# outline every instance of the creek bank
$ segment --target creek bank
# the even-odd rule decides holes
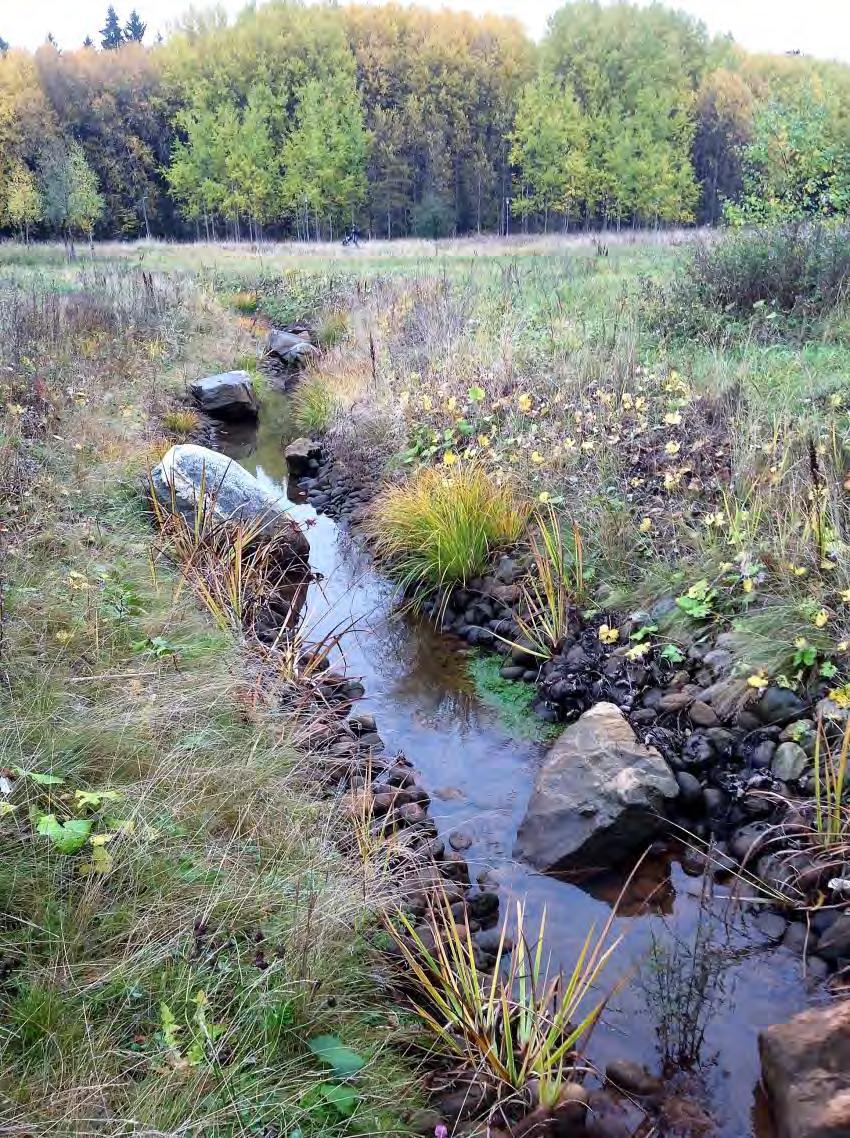
[[[676,659],[666,658],[644,629],[651,628],[667,604],[664,600],[648,612],[635,612],[613,627],[613,644],[601,638],[608,618],[601,612],[588,620],[577,608],[570,611],[570,632],[551,659],[542,661],[533,646],[525,644],[516,614],[522,602],[521,581],[528,567],[522,556],[504,555],[489,574],[453,588],[424,606],[423,615],[439,623],[440,630],[503,658],[501,677],[536,687],[535,714],[546,723],[568,725],[599,703],[614,704],[626,718],[641,745],[656,750],[675,774],[679,794],[666,800],[671,834],[684,835],[698,847],[687,860],[693,872],[702,873],[708,867],[723,877],[742,863],[780,892],[794,909],[802,910],[830,880],[843,877],[843,869],[811,846],[811,796],[813,792],[816,719],[823,711],[838,728],[841,721],[825,699],[825,684],[809,698],[773,684],[760,692],[735,673],[734,639],[728,633],[699,635]],[[311,506],[355,527],[369,518],[369,502],[380,489],[376,483],[357,482],[312,440],[299,440],[291,471]],[[768,834],[757,860],[755,847],[736,857],[756,820]],[[833,890],[827,906],[844,906],[847,897]],[[785,867],[784,851],[794,854]]]
[[[493,648],[504,657],[503,670],[512,669],[510,679],[524,678],[533,684],[538,696],[538,706],[541,716],[555,722],[573,718],[595,702],[597,693],[592,686],[601,679],[606,683],[610,677],[604,677],[604,667],[609,658],[622,656],[626,641],[614,647],[601,644],[598,634],[601,617],[587,622],[576,621],[578,646],[587,645],[587,655],[590,661],[586,707],[561,712],[552,700],[546,700],[543,683],[553,669],[547,669],[531,654],[518,651],[517,658],[496,634],[491,638],[473,630],[487,627],[487,620],[512,620],[520,593],[519,583],[525,570],[521,557],[504,557],[488,577],[471,583],[464,595],[449,597],[451,603],[465,606],[462,611],[446,611],[448,631],[457,632],[450,624],[465,617],[472,606],[482,600],[492,606],[492,614],[471,612],[477,623],[470,626],[464,639],[467,644],[479,642],[482,647]],[[355,744],[364,734],[358,726],[354,731],[354,750],[345,717],[342,713],[334,716],[330,727],[329,746],[324,748],[327,758],[326,793],[347,803],[356,809],[361,801],[360,792],[365,791],[377,801],[378,812],[385,810],[389,829],[405,842],[411,840],[422,848],[427,848],[426,842],[436,840],[435,852],[446,854],[445,842],[440,850],[440,838],[419,837],[416,828],[425,822],[420,811],[430,814],[430,808],[420,801],[406,802],[391,789],[393,784],[383,777],[394,765],[382,751],[366,754]],[[346,521],[355,526],[368,517],[368,505],[378,487],[353,478],[320,452],[317,456],[314,440],[307,440],[312,444],[307,454],[301,456],[307,468],[297,481],[298,492],[290,495],[297,501],[306,498],[320,514]],[[675,716],[677,725],[682,723],[685,736],[698,724],[697,716],[705,727],[717,725],[711,716],[716,714],[709,703],[705,708],[696,706],[700,701],[691,698],[691,693],[680,694],[683,686],[691,681],[696,664],[691,660],[677,666],[665,660],[652,660],[663,694],[677,695],[678,699],[669,702],[663,714]],[[493,949],[492,935],[499,916],[490,916],[488,927],[476,927],[480,917],[463,912],[479,892],[492,894],[497,907],[499,898],[497,880],[486,873],[478,881],[467,862],[466,880],[461,869],[452,868],[449,873],[460,874],[460,879],[438,873],[442,882],[450,882],[449,890],[456,897],[457,915],[462,917],[462,923],[472,922],[473,934],[476,938],[476,956],[482,963],[486,959],[479,954]],[[650,1117],[667,1124],[668,1118],[684,1128],[681,1133],[707,1133],[705,1115],[685,1094],[684,1099],[673,1092],[663,1106],[646,1102]],[[687,801],[690,813],[681,815],[689,819],[692,826],[705,820],[703,796],[710,797],[710,787],[704,789],[701,778],[687,770],[676,770],[680,793],[675,810],[683,809]],[[606,1088],[598,1092],[592,1091],[590,1096],[603,1095],[598,1108],[588,1120],[587,1132],[608,1133],[625,1133],[623,1118],[613,1088]],[[451,1124],[458,1094],[465,1099],[468,1091],[464,1092],[464,1079],[461,1075],[442,1072],[435,1075],[433,1085],[434,1101],[438,1105],[446,1098],[443,1114],[435,1115],[438,1121],[442,1118]],[[423,887],[436,880],[432,867],[421,872],[410,873],[411,895],[416,906],[426,905],[418,914],[411,910],[414,917],[427,913],[428,889]],[[777,914],[775,919],[782,922],[782,929],[771,929],[766,934],[773,944],[782,935],[785,928],[789,933],[802,928],[799,924],[788,926],[786,921]],[[353,772],[349,761],[341,762],[339,755],[329,753],[339,744],[342,751],[354,754],[358,769]],[[414,771],[404,759],[401,765],[408,770],[393,777],[406,780],[409,776],[416,785],[421,785]],[[342,702],[363,694],[362,687],[358,690],[356,686],[346,692],[341,686]],[[470,1123],[460,1122],[450,1132],[457,1134],[475,1132]],[[818,966],[826,964],[816,958],[810,962],[809,975],[822,975]],[[700,863],[693,871],[701,876],[708,863],[703,855],[694,859]],[[642,1114],[637,1118],[630,1114],[631,1132],[648,1116]],[[799,941],[787,935],[782,939],[796,952],[799,947]],[[626,714],[642,740],[646,744],[640,722],[634,723],[628,710]],[[580,657],[576,651],[570,659],[570,665],[580,664]],[[316,711],[322,709],[324,696],[318,698]],[[426,925],[424,921],[418,925],[419,932],[424,932]],[[509,626],[488,630],[494,634]],[[688,709],[687,717],[683,719],[682,707]],[[707,652],[705,666],[712,664]],[[671,702],[677,704],[678,710],[669,708]],[[715,663],[723,663],[723,652]],[[373,722],[372,727],[377,735],[377,723]],[[295,471],[289,485],[295,484]],[[434,1134],[432,1121],[428,1134]],[[409,808],[400,813],[399,806]],[[372,822],[378,824],[380,814]],[[332,734],[341,727],[341,734]],[[377,764],[374,768],[370,762],[376,760]],[[407,785],[395,789],[407,790]],[[349,715],[349,721],[358,717]],[[574,644],[565,649],[568,653]],[[383,766],[388,761],[391,768]],[[689,713],[693,706],[693,718]],[[695,811],[696,802],[700,807]],[[644,687],[652,686],[647,682]]]

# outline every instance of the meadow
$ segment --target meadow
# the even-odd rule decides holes
[[[192,436],[198,424],[184,397],[189,379],[239,366],[255,376],[268,326],[308,325],[322,354],[299,378],[292,397],[296,421],[353,484],[375,493],[362,525],[366,541],[413,605],[439,624],[453,595],[508,553],[524,566],[514,637],[543,662],[556,655],[577,620],[605,650],[633,664],[675,668],[721,640],[734,677],[753,698],[774,687],[799,693],[840,731],[850,707],[850,310],[846,297],[850,263],[841,231],[798,228],[724,237],[694,233],[377,242],[361,246],[98,244],[69,264],[61,245],[0,246],[0,753],[2,1113],[10,1132],[31,1134],[384,1135],[422,1132],[411,1112],[420,1099],[422,1039],[379,945],[389,886],[355,842],[338,839],[351,820],[316,793],[309,731],[290,676],[258,669],[236,609],[206,605],[191,572],[144,507],[147,470],[173,442]],[[817,801],[812,844],[842,850],[850,833],[842,769],[808,784]],[[527,1081],[540,1071],[499,1075]],[[473,968],[464,998],[479,984]]]

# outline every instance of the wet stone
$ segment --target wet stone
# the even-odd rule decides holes
[[[609,1063],[606,1067],[606,1078],[619,1089],[643,1097],[659,1093],[664,1088],[661,1080],[654,1076],[644,1067],[638,1063],[626,1060],[620,1060]]]
[[[818,944],[818,954],[827,960],[834,961],[845,957],[850,958],[850,913],[845,913],[833,920],[820,937]]]
[[[461,851],[468,849],[472,844],[472,837],[467,833],[463,831],[454,831],[449,836],[449,843],[454,850]]]
[[[680,790],[679,804],[690,812],[696,812],[703,804],[703,789],[698,779],[688,771],[676,771],[675,776]]]
[[[804,701],[791,690],[771,685],[766,690],[757,704],[755,710],[762,722],[768,724],[783,724],[795,719],[803,718],[806,708]]]
[[[768,910],[764,910],[757,915],[754,923],[759,932],[769,939],[776,941],[780,940],[785,933],[788,926],[788,920],[779,913]]]

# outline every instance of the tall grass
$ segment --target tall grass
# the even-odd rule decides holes
[[[286,534],[270,531],[267,519],[261,515],[250,520],[232,521],[217,517],[202,480],[194,513],[187,519],[174,506],[166,507],[158,500],[151,481],[150,500],[154,516],[162,536],[162,551],[173,560],[221,629],[228,630],[239,636],[257,626],[265,613],[278,604],[296,620],[306,587],[307,565],[303,565],[299,581],[285,570],[291,563],[291,548]]]
[[[850,762],[850,719],[845,725],[837,752],[829,743],[823,722],[818,725],[814,756],[815,798],[815,831],[819,840],[825,847],[830,848],[850,842],[850,805],[845,798],[848,787],[848,766]]]
[[[549,1108],[557,1103],[563,1083],[576,1071],[583,1051],[608,999],[596,993],[596,985],[619,944],[619,938],[611,938],[613,913],[598,935],[589,930],[570,972],[551,975],[544,959],[545,911],[535,932],[529,929],[523,902],[516,903],[514,946],[509,945],[507,923],[503,926],[491,973],[478,964],[469,926],[455,924],[447,896],[438,892],[426,919],[435,947],[431,950],[404,914],[394,936],[414,986],[413,1009],[444,1050],[497,1089],[500,1096],[527,1093],[533,1080],[538,1081],[540,1102]]]
[[[583,541],[577,525],[573,522],[571,542],[565,537],[562,522],[554,507],[549,505],[545,513],[538,517],[538,525],[530,541],[533,566],[530,578],[523,586],[522,595],[523,602],[516,619],[526,647],[542,658],[548,658],[555,654],[568,634],[570,605],[585,600],[585,587]]]
[[[378,554],[386,559],[403,584],[418,597],[449,584],[463,583],[484,572],[493,551],[513,545],[522,534],[528,515],[528,508],[521,503],[509,486],[497,484],[483,468],[471,462],[451,468],[421,467],[408,482],[387,487],[378,502],[371,528]]]
[[[311,374],[304,377],[299,383],[292,396],[292,407],[294,420],[300,430],[306,434],[325,434],[339,405],[340,401],[326,380],[318,374]]]
[[[0,384],[16,365],[14,390],[0,398],[0,435],[9,393],[14,401],[15,446],[26,460],[25,481],[0,465],[0,482],[10,495],[5,534],[16,552],[0,560],[4,579],[0,623],[0,905],[2,1120],[9,1134],[186,1134],[218,1138],[272,1131],[338,1138],[342,1132],[400,1133],[400,1103],[416,1096],[413,1078],[388,1049],[379,968],[361,932],[387,897],[357,882],[357,866],[337,848],[335,824],[305,790],[310,764],[293,746],[294,725],[283,710],[277,678],[264,658],[249,671],[231,633],[253,606],[257,575],[248,533],[237,539],[219,592],[210,575],[218,535],[193,526],[175,539],[191,549],[193,582],[207,588],[223,630],[219,632],[173,567],[152,555],[150,526],[129,471],[140,469],[150,445],[144,415],[155,382],[179,392],[185,368],[217,357],[228,323],[216,309],[206,337],[194,305],[179,310],[192,324],[175,326],[173,307],[154,319],[160,300],[143,285],[90,281],[73,305],[23,290],[1,313]],[[319,1039],[353,1039],[357,1052],[345,1076],[324,1059]],[[41,443],[45,415],[54,434],[49,449]]]

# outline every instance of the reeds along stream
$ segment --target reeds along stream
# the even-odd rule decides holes
[[[305,617],[312,638],[350,626],[340,645],[348,675],[361,678],[367,692],[361,710],[374,715],[389,753],[403,751],[421,773],[432,800],[431,814],[445,839],[457,832],[472,840],[465,852],[472,876],[486,872],[500,890],[503,914],[511,911],[508,897],[525,897],[527,927],[534,928],[546,909],[546,950],[553,962],[570,968],[591,926],[602,928],[621,891],[623,879],[613,874],[582,882],[535,874],[512,860],[511,851],[531,787],[542,744],[515,737],[493,705],[480,697],[467,668],[467,646],[438,634],[424,622],[396,615],[396,588],[376,568],[356,537],[299,499],[297,488],[288,481],[283,448],[293,436],[286,394],[269,392],[256,430],[222,431],[217,445],[289,502],[293,516],[307,526],[311,564],[321,576],[310,588]],[[609,982],[629,975],[593,1037],[588,1057],[600,1067],[615,1059],[632,1058],[668,1079],[681,1077],[707,1106],[721,1138],[765,1137],[771,1133],[758,1091],[759,1065],[756,1036],[760,1028],[789,1017],[808,1001],[799,955],[779,946],[760,926],[755,913],[730,903],[728,887],[712,886],[683,872],[679,851],[671,848],[645,860],[621,901],[612,933],[624,936],[608,969]]]

